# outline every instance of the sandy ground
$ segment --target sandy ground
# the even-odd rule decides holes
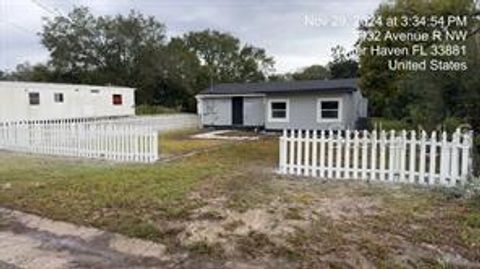
[[[244,263],[236,261],[214,261],[190,256],[184,252],[180,252],[173,254],[168,254],[164,245],[149,241],[131,238],[93,228],[79,226],[59,221],[54,221],[37,216],[3,208],[0,208],[0,269],[41,269],[45,268],[52,269],[120,269],[124,268],[145,269],[149,268],[208,269],[222,268],[231,269],[251,269],[272,268],[287,268],[277,264],[273,264],[269,261],[259,261],[252,263]]]
[[[147,241],[129,238],[121,235],[105,232],[97,229],[78,226],[62,222],[45,219],[32,215],[0,208],[0,218],[1,222],[0,231],[0,268],[30,268],[34,269],[41,268],[57,269],[72,268],[163,268],[163,266],[173,258],[165,254],[165,246]]]
[[[216,130],[218,131],[214,131],[192,135],[191,138],[196,139],[215,139],[222,140],[243,141],[249,141],[258,140],[260,136],[247,136],[227,135],[230,133],[235,132],[231,130]]]

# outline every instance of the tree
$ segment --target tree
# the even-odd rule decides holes
[[[50,70],[48,66],[41,64],[37,64],[32,66],[29,62],[25,62],[16,66],[15,70],[9,73],[4,75],[4,80],[25,81],[51,82],[55,80],[54,73]]]
[[[328,69],[325,67],[321,65],[314,65],[307,67],[302,70],[299,72],[293,73],[291,76],[293,80],[320,80],[327,79],[330,77],[330,73]]]
[[[127,16],[93,16],[87,7],[76,8],[66,16],[59,16],[46,21],[41,35],[43,43],[50,53],[50,59],[47,70],[51,72],[51,79],[62,82],[123,85],[136,88],[136,104],[161,105],[176,107],[190,111],[196,110],[194,95],[208,86],[210,82],[253,81],[264,80],[273,66],[273,59],[267,56],[265,50],[242,43],[232,35],[214,31],[192,32],[180,38],[173,38],[167,43],[165,32],[165,26],[151,17],[146,17],[134,11]]]
[[[261,81],[267,79],[269,72],[273,70],[274,62],[272,57],[267,56],[265,49],[255,47],[247,44],[241,44],[240,40],[230,34],[211,30],[206,30],[199,32],[192,32],[185,34],[181,40],[186,48],[197,56],[201,62],[211,80],[216,83],[221,82],[240,82]]]
[[[290,75],[288,74],[273,74],[269,75],[267,80],[270,81],[286,81],[290,80]]]
[[[346,53],[344,48],[339,45],[331,49],[333,61],[329,62],[328,66],[330,73],[332,79],[347,78],[356,78],[358,71],[358,63],[355,59],[351,57],[352,53]]]
[[[152,105],[162,105],[181,108],[188,111],[195,111],[195,101],[194,96],[207,85],[206,82],[201,80],[204,76],[201,69],[200,62],[195,55],[183,47],[183,46],[177,39],[173,39],[164,49],[145,50],[135,71],[135,76],[138,76],[139,87],[146,90],[137,93],[140,100],[147,100],[146,103]]]
[[[128,16],[118,15],[114,17],[106,16],[94,17],[86,7],[75,8],[68,16],[58,16],[46,22],[41,33],[42,43],[50,53],[50,63],[55,70],[63,74],[68,74],[64,79],[80,83],[96,83],[103,84],[110,83],[118,85],[135,86],[135,79],[132,75],[132,71],[144,49],[150,48],[160,49],[165,43],[165,26],[157,21],[152,17],[146,17],[132,10]]]
[[[389,71],[387,63],[399,56],[380,56],[367,53],[370,46],[377,45],[383,47],[399,47],[410,46],[420,42],[405,42],[387,40],[375,41],[367,39],[358,40],[360,49],[367,52],[360,55],[360,64],[361,86],[369,98],[371,106],[370,112],[375,116],[380,116],[410,121],[412,124],[433,127],[449,117],[456,117],[468,120],[473,124],[477,117],[473,108],[480,106],[478,102],[479,77],[478,68],[478,43],[474,41],[476,35],[478,39],[478,20],[473,18],[479,13],[473,0],[414,0],[395,0],[379,6],[375,13],[375,17],[398,17],[404,15],[415,14],[419,16],[465,15],[470,18],[467,30],[472,34],[466,43],[468,57],[457,57],[456,60],[464,60],[468,62],[468,71],[433,71],[429,70],[416,72],[400,71]],[[393,32],[430,32],[433,28],[421,27],[415,27],[411,25],[394,28],[388,27],[384,24],[370,24],[362,23],[360,28],[363,32],[374,31],[384,34],[387,30]],[[400,60],[419,60],[419,56],[406,55]],[[440,26],[436,28],[441,31],[459,29],[460,27],[451,26],[444,28]],[[431,49],[432,42],[424,44],[427,50]],[[479,125],[474,124],[476,129],[480,129]],[[433,57],[424,57],[428,61]]]

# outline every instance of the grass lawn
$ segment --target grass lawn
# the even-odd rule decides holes
[[[208,140],[192,139],[189,137],[199,131],[188,129],[186,130],[182,130],[174,131],[163,133],[159,136],[159,148],[160,156],[165,157],[174,156],[188,153],[198,151],[206,150],[214,148],[218,146],[223,145],[230,142],[219,140]]]
[[[167,163],[159,163],[151,165],[123,164],[30,156],[19,154],[0,152],[0,205],[56,219],[100,228],[132,236],[154,240],[166,244],[174,261],[177,253],[187,253],[191,268],[217,268],[233,261],[251,266],[263,266],[267,268],[314,268],[337,267],[341,268],[378,267],[384,268],[401,267],[425,268],[466,267],[480,264],[480,209],[462,198],[458,198],[450,191],[423,188],[412,186],[362,182],[309,180],[276,176],[273,171],[277,161],[278,141],[274,138],[266,138],[256,141],[238,143],[189,139],[190,130],[163,135],[160,139],[162,154],[172,156],[195,152],[196,154]]]

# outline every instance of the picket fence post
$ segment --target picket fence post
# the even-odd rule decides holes
[[[351,148],[350,141],[351,132],[348,128],[345,132],[345,146],[344,165],[344,171],[343,178],[346,179],[351,178],[350,159],[350,152]]]
[[[317,177],[318,172],[317,167],[318,167],[317,156],[317,149],[318,143],[317,130],[313,130],[312,135],[312,161],[311,172],[313,177]]]

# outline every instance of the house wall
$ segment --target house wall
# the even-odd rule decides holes
[[[356,97],[354,97],[352,93],[298,93],[294,94],[290,93],[284,93],[280,94],[269,94],[266,96],[265,109],[265,129],[282,129],[286,128],[305,129],[329,129],[336,130],[349,128],[354,129],[357,118]],[[342,113],[340,121],[332,122],[324,122],[326,121],[317,122],[317,106],[318,98],[340,98],[342,101]],[[268,110],[269,100],[274,100],[279,99],[288,100],[289,108],[288,122],[278,122],[269,120]]]
[[[264,97],[248,97],[244,98],[244,125],[247,126],[264,126],[265,121],[264,123],[265,118],[264,116],[265,112]]]
[[[134,89],[117,87],[106,87],[78,85],[39,83],[5,82],[0,82],[0,121],[37,120],[41,120],[65,118],[101,117],[112,116],[129,116],[135,114],[135,106]],[[29,92],[38,92],[40,95],[40,105],[29,105]],[[112,100],[112,94],[122,94],[122,105],[113,105]],[[64,103],[58,103],[54,101],[54,93],[63,93],[64,99]]]
[[[244,96],[244,126],[262,126],[267,129],[276,130],[287,128],[310,129],[354,129],[358,118],[367,116],[367,103],[359,91],[350,93],[286,93],[268,94],[264,96]],[[207,126],[232,126],[232,96],[202,96],[197,98],[198,104],[198,109],[201,119],[202,125]],[[340,98],[342,101],[342,116],[340,121],[334,122],[317,122],[317,103],[319,98]],[[278,122],[269,120],[269,100],[276,100],[274,99],[288,100],[289,106],[288,122]]]
[[[232,124],[231,105],[231,98],[229,97],[220,98],[219,96],[215,98],[202,98],[200,102],[201,109],[200,116],[202,125],[217,126],[227,126]]]
[[[217,96],[205,97],[197,98],[198,105],[198,109],[201,119],[202,125],[211,126],[228,126],[232,125],[232,96],[227,96],[223,97]],[[243,112],[244,126],[251,127],[260,126],[264,126],[264,100],[263,96],[244,96],[244,105]]]
[[[357,91],[355,92],[354,92],[352,97],[355,103],[356,112],[355,112],[358,118],[359,117],[366,118],[368,115],[368,100],[362,96],[361,91]]]

